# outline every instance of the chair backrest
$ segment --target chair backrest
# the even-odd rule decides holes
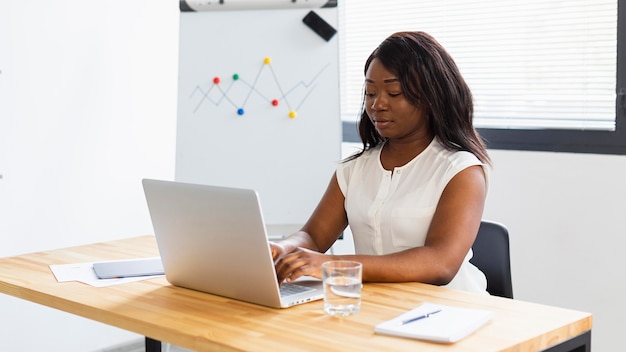
[[[487,291],[492,295],[510,298],[513,298],[512,279],[511,275],[509,239],[508,229],[505,225],[495,222],[482,220],[475,242],[472,247],[473,253],[473,258],[469,260],[485,274],[487,281]]]

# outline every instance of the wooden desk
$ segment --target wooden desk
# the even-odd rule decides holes
[[[330,350],[353,351],[417,350],[422,351],[537,351],[553,347],[564,350],[573,350],[577,346],[583,346],[581,351],[588,351],[592,321],[592,314],[548,306],[496,297],[484,296],[417,283],[389,284],[364,284],[361,313],[348,318],[336,318],[323,314],[321,301],[314,302],[286,309],[272,309],[172,286],[163,278],[159,278],[107,287],[99,288],[76,282],[57,283],[48,264],[66,264],[104,260],[154,256],[159,254],[153,236],[145,236],[130,239],[36,253],[0,259],[0,292],[134,332],[149,337],[147,341],[166,341],[192,350],[251,351],[311,351]],[[394,317],[419,305],[425,301],[461,307],[470,307],[491,310],[496,313],[493,321],[468,337],[454,344],[446,345],[373,334],[374,324]]]

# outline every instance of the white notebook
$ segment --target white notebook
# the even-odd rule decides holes
[[[493,318],[494,313],[490,311],[455,307],[429,303],[424,303],[416,308],[400,315],[390,320],[375,325],[375,333],[411,338],[443,343],[452,343],[458,341],[467,336],[487,323]],[[408,321],[418,317],[418,319],[408,322]]]

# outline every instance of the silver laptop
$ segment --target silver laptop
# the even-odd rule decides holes
[[[226,297],[275,308],[283,308],[320,299],[324,296],[321,280],[313,279],[299,280],[291,284],[284,284],[279,287],[260,205],[258,194],[253,190],[144,179],[143,186],[166,278],[171,284]]]

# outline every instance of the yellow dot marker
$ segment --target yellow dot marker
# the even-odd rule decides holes
[[[289,117],[292,118],[292,119],[297,117],[297,113],[294,111],[290,111],[289,113]]]
[[[264,64],[270,64],[271,62],[271,58],[269,57],[265,57],[264,60]]]

